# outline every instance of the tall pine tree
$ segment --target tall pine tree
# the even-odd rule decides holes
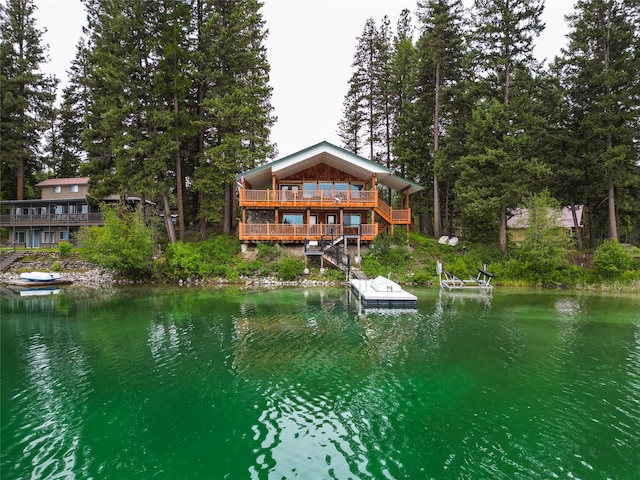
[[[199,197],[199,213],[203,238],[205,222],[222,220],[223,231],[229,233],[235,230],[235,176],[254,167],[270,154],[269,130],[274,120],[270,103],[271,89],[268,83],[270,69],[266,56],[264,22],[260,13],[260,3],[255,0],[203,1],[203,11],[200,52],[202,66],[200,91],[202,98],[200,107],[202,130],[200,160],[194,175],[194,186],[202,193]]]
[[[0,85],[0,142],[2,146],[1,185],[1,198],[6,199],[14,198],[19,200],[35,196],[36,175],[42,170],[41,146],[44,134],[51,127],[52,111],[55,99],[56,78],[43,74],[40,68],[46,61],[46,48],[41,42],[42,31],[36,27],[34,13],[36,8],[32,0],[8,0],[6,6],[0,5]]]
[[[528,107],[524,104],[525,96],[521,95],[517,108],[511,108],[510,103],[520,80],[525,91],[532,78],[532,72],[536,67],[533,55],[534,38],[538,36],[544,26],[540,19],[543,8],[542,0],[476,0],[475,4],[477,13],[475,29],[473,33],[477,57],[480,62],[479,79],[483,88],[483,99],[474,115],[474,122],[469,126],[471,136],[483,131],[486,136],[484,144],[478,142],[479,138],[470,140],[469,155],[460,160],[459,164],[463,173],[456,183],[456,193],[468,227],[475,228],[471,223],[475,209],[491,208],[498,222],[498,238],[501,251],[507,252],[507,221],[508,209],[517,206],[531,191],[531,179],[535,180],[544,170],[535,150],[530,148],[532,144],[530,126],[537,121],[527,114]],[[487,165],[496,172],[488,176]],[[491,129],[491,121],[496,121],[495,127]],[[488,224],[486,230],[493,230]]]
[[[607,204],[606,214],[599,217],[607,219],[609,238],[618,240],[619,236],[618,222],[621,217],[626,219],[627,231],[631,228],[632,202],[636,199],[640,179],[638,165],[638,133],[640,125],[640,40],[639,28],[640,6],[636,0],[581,0],[577,2],[575,13],[568,17],[570,23],[569,44],[559,61],[565,90],[568,94],[573,141],[578,145],[574,157],[578,157],[581,169],[586,172],[587,189],[590,195],[588,202],[592,216],[592,242],[597,234],[598,224],[598,205]],[[626,206],[621,212],[619,206]]]
[[[444,165],[453,163],[453,159],[448,159],[440,154],[441,140],[443,136],[454,133],[448,131],[447,124],[451,125],[454,119],[446,115],[454,113],[453,102],[456,90],[462,80],[462,62],[465,44],[463,35],[462,12],[462,4],[460,0],[431,0],[419,4],[419,16],[422,26],[422,33],[418,43],[422,78],[424,82],[422,86],[421,105],[425,119],[431,112],[431,136],[433,140],[429,150],[423,152],[424,159],[431,157],[430,172],[433,188],[433,233],[436,238],[442,235],[442,222],[439,181],[435,164],[438,157]]]

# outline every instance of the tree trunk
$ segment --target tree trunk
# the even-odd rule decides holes
[[[441,237],[441,218],[439,196],[439,188],[437,176],[435,172],[435,167],[436,155],[439,149],[439,120],[440,70],[440,63],[436,64],[435,93],[434,118],[433,126],[434,132],[434,147],[433,166],[434,170],[433,183],[434,220],[433,224],[434,234],[435,239]]]
[[[576,233],[576,237],[577,247],[579,251],[583,251],[583,246],[582,233],[580,229],[580,226],[578,222],[575,205],[572,198],[570,201],[570,206],[572,214],[574,228]]]
[[[609,239],[619,241],[616,218],[615,195],[615,188],[612,180],[609,181],[608,198],[608,206],[609,228]]]
[[[619,240],[618,236],[615,201],[615,189],[613,177],[613,167],[611,167],[611,171],[609,172],[608,187],[608,209],[609,231],[609,240]],[[611,29],[610,20],[609,20],[606,27],[606,36],[604,44],[604,68],[605,74],[607,73],[610,65]],[[611,131],[608,130],[606,140],[606,149],[607,153],[610,152],[613,147],[613,140]],[[607,104],[606,111],[607,119],[610,124],[613,124],[611,108]],[[607,86],[606,91],[608,97],[610,94],[610,88]]]
[[[223,233],[228,235],[232,233],[231,228],[231,210],[232,212],[231,204],[233,200],[231,193],[231,186],[229,183],[225,183],[224,188],[224,200],[225,198],[223,209]]]
[[[203,190],[198,191],[198,199],[199,211],[200,215],[199,226],[200,240],[202,241],[206,239],[206,220],[204,215],[205,209],[204,202],[205,198],[205,194]]]
[[[19,159],[17,163],[17,169],[16,173],[17,177],[16,182],[16,200],[24,200],[24,160]]]
[[[176,243],[176,238],[174,226],[172,221],[168,195],[164,193],[162,197],[163,201],[163,206],[165,223],[170,243]]]
[[[507,238],[507,211],[506,206],[501,206],[500,213],[499,241],[499,247],[501,252],[506,253],[508,249]]]
[[[185,231],[184,208],[183,188],[182,169],[182,163],[180,149],[180,141],[178,135],[175,133],[174,140],[176,143],[176,186],[177,208],[179,233],[180,241],[185,242]],[[179,111],[177,93],[174,89],[173,101],[174,99],[174,111],[176,122],[178,117]]]

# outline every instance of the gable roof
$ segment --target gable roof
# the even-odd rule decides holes
[[[77,178],[58,178],[48,179],[43,181],[36,184],[37,187],[57,186],[78,185],[88,185],[89,181],[89,177],[79,177]]]
[[[366,180],[375,172],[378,183],[399,191],[405,190],[409,194],[422,190],[422,186],[393,174],[391,170],[379,164],[325,141],[324,141],[292,154],[247,171],[242,176],[256,189],[266,189],[271,188],[271,177],[273,173],[279,180],[315,165],[322,163],[345,172],[357,178]]]

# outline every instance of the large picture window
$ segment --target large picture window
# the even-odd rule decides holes
[[[283,217],[283,223],[286,224],[290,224],[301,225],[304,223],[303,216],[302,214],[284,214]]]

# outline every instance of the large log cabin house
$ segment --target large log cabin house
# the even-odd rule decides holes
[[[290,155],[276,160],[239,175],[239,203],[242,218],[239,227],[239,239],[246,243],[265,241],[275,241],[285,243],[300,243],[325,239],[357,239],[358,243],[372,241],[383,231],[392,232],[396,225],[410,226],[412,220],[409,199],[410,195],[423,189],[420,185],[394,175],[388,168],[326,142],[322,142]],[[381,198],[380,187],[390,190],[401,208],[393,208]]]

